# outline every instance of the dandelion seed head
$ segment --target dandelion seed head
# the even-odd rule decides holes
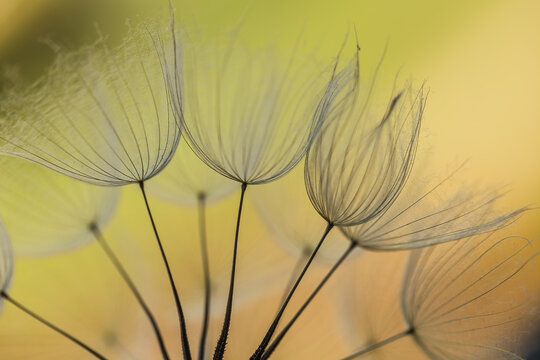
[[[308,194],[315,208],[323,218],[334,225],[349,226],[369,221],[378,215],[391,205],[399,195],[408,178],[415,158],[424,106],[423,90],[415,91],[409,84],[398,92],[394,91],[387,101],[375,89],[376,73],[367,85],[359,81],[358,58],[353,58],[336,78],[343,83],[340,87],[342,93],[341,100],[334,103],[328,111],[330,119],[307,153],[305,164],[305,180]]]
[[[456,185],[454,180],[457,170],[443,177],[432,174],[425,175],[425,171],[417,171],[407,183],[394,203],[382,211],[379,216],[371,221],[357,225],[341,228],[342,232],[350,239],[362,247],[375,250],[394,250],[411,249],[464,238],[502,228],[516,220],[527,208],[520,208],[500,214],[495,212],[495,206],[502,196],[501,192],[494,190],[482,190],[471,184],[464,184]],[[426,177],[431,180],[423,181]]]
[[[299,60],[294,54],[284,59],[273,49],[259,49],[255,52],[240,44],[234,38],[224,40],[220,43],[208,42],[186,45],[184,69],[184,112],[181,120],[185,137],[193,151],[210,167],[224,176],[236,181],[251,184],[267,183],[284,175],[300,161],[325,119],[325,112],[321,109],[320,100],[329,76],[317,62],[305,59]]]
[[[181,136],[168,101],[167,68],[177,66],[175,51],[179,53],[178,47],[173,44],[170,26],[148,21],[132,27],[126,39],[119,46],[109,46],[105,39],[75,51],[59,49],[56,60],[47,74],[34,85],[26,89],[15,87],[3,94],[0,119],[0,151],[34,161],[77,179],[100,185],[121,185],[145,180],[155,175],[168,164]]]
[[[536,300],[528,296],[526,288],[520,285],[520,277],[529,270],[528,264],[535,259],[536,255],[532,254],[530,242],[523,238],[515,236],[499,238],[492,234],[484,235],[414,251],[410,258],[402,292],[402,308],[406,321],[414,331],[413,337],[425,353],[432,358],[441,359],[471,359],[484,358],[507,359],[522,359],[523,338],[516,334],[531,322],[538,319],[538,315],[531,312],[532,306]]]
[[[114,213],[119,195],[119,190],[115,188],[109,188],[88,184],[66,177],[42,166],[10,156],[0,156],[0,211],[10,231],[15,251],[20,254],[31,255],[40,255],[65,251],[79,247],[94,239],[90,226],[105,227]]]

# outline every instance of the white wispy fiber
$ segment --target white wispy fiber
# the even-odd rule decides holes
[[[171,93],[178,98],[183,97],[184,105],[180,120],[184,135],[193,151],[209,166],[222,175],[238,182],[249,184],[260,184],[269,182],[283,176],[301,160],[326,118],[328,108],[334,99],[333,95],[336,84],[332,79],[332,74],[311,59],[299,59],[294,54],[284,58],[274,49],[258,49],[254,51],[232,39],[185,45],[183,94]]]
[[[438,181],[429,181],[429,185],[422,184],[426,176],[418,173],[406,183],[395,202],[390,206],[386,208],[374,220],[354,226],[340,228],[342,232],[352,241],[362,248],[377,250],[396,250],[416,248],[459,239],[503,228],[518,218],[528,208],[524,207],[498,215],[495,210],[497,202],[503,195],[495,191],[478,190],[474,185],[460,186],[451,181],[455,173],[451,173],[448,177]],[[426,177],[430,179],[438,179],[434,174]]]
[[[534,313],[535,297],[530,297],[524,286],[520,286],[520,276],[526,276],[527,265],[537,256],[531,253],[530,243],[525,239],[518,237],[506,237],[501,239],[491,234],[487,236],[472,238],[417,250],[411,254],[402,292],[402,310],[416,342],[430,358],[443,360],[490,359],[521,359],[524,337],[519,333],[538,319],[538,313]]]
[[[307,154],[305,162],[305,181],[308,194],[316,210],[328,223],[339,226],[350,226],[366,222],[376,217],[392,204],[399,195],[406,182],[415,158],[424,106],[423,90],[416,91],[409,85],[396,94],[395,92],[385,101],[375,90],[376,73],[371,81],[361,82],[358,67],[358,59],[353,59],[342,71],[344,84],[342,88],[345,93],[341,101],[335,102],[329,111],[330,119],[327,125],[316,139]]]
[[[144,22],[132,27],[123,42],[119,46],[109,47],[105,39],[76,51],[58,49],[57,59],[44,77],[28,89],[15,88],[2,95],[0,121],[0,151],[31,160],[77,179],[100,185],[121,185],[145,180],[155,175],[168,164],[177,146],[180,136],[168,99],[167,75],[173,66],[177,74],[181,74],[179,62],[180,48],[172,38],[172,30],[169,25],[163,25],[157,22]]]
[[[160,175],[153,178],[148,183],[148,191],[154,195],[166,200],[175,202],[181,205],[195,205],[202,196],[207,203],[216,201],[225,196],[237,188],[237,183],[226,178],[211,169],[198,158],[184,141],[181,141],[175,154],[169,165],[164,170]]]
[[[0,211],[9,230],[15,250],[18,254],[39,255],[74,249],[91,241],[95,238],[90,227],[104,228],[114,213],[119,195],[119,189],[97,186],[78,181],[62,175],[33,163],[9,156],[0,156]]]

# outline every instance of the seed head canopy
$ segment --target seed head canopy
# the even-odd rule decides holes
[[[429,185],[423,187],[421,178],[426,176],[417,174],[406,184],[398,198],[392,205],[388,207],[375,219],[358,225],[341,228],[342,232],[350,239],[361,247],[377,250],[396,250],[416,248],[459,239],[500,229],[513,221],[527,209],[522,207],[502,214],[496,214],[494,208],[502,195],[495,191],[481,191],[472,186],[457,186],[451,181],[454,173],[440,181],[436,181]],[[437,179],[436,175],[432,175],[428,178]]]
[[[169,67],[176,67],[176,73],[180,75],[179,62],[179,48],[172,39],[172,29],[158,23],[146,22],[131,28],[128,35],[120,45],[111,48],[104,39],[76,51],[58,50],[57,58],[50,70],[42,79],[28,89],[13,89],[2,96],[0,120],[0,151],[31,160],[77,179],[100,185],[121,185],[145,180],[157,174],[169,161],[176,148],[180,134],[170,107],[167,87]]]
[[[402,308],[406,321],[413,330],[416,342],[429,357],[435,359],[476,359],[480,358],[507,359],[522,359],[519,354],[524,348],[511,334],[517,334],[521,328],[536,316],[531,310],[535,305],[525,289],[520,283],[527,264],[535,258],[531,253],[530,243],[525,239],[518,237],[498,238],[492,234],[482,237],[476,237],[416,250],[411,254],[402,292]]]
[[[119,193],[118,189],[98,186],[81,182],[61,175],[36,164],[12,157],[6,156],[0,156],[0,211],[9,230],[15,250],[19,253],[30,255],[38,255],[69,250],[85,244],[93,239],[93,235],[90,229],[91,224],[100,228],[105,227],[115,210]]]
[[[359,73],[355,70],[350,70],[343,80],[346,84],[342,89],[352,89],[349,96],[345,96],[330,109],[330,119],[328,124],[316,139],[307,154],[305,162],[305,178],[306,188],[311,201],[315,208],[323,218],[334,225],[349,226],[366,222],[375,217],[394,202],[402,189],[412,168],[416,152],[424,104],[423,90],[414,91],[409,85],[403,90],[389,97],[388,101],[381,101],[381,97],[375,91],[373,82],[366,86],[359,82]],[[348,67],[354,68],[358,66],[356,62],[352,61]]]
[[[225,46],[207,42],[195,45],[186,45],[184,68],[184,112],[181,121],[184,135],[193,151],[210,167],[224,176],[239,182],[254,184],[267,183],[284,175],[300,161],[326,118],[328,103],[332,102],[332,91],[335,84],[330,73],[325,73],[324,68],[317,66],[315,61],[299,60],[295,55],[287,56],[285,60],[276,51],[260,49],[253,51],[230,40]]]

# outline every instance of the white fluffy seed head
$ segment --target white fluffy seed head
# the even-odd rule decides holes
[[[454,172],[440,180],[436,174],[426,175],[416,172],[404,187],[400,195],[392,205],[384,210],[377,218],[362,224],[341,228],[342,232],[361,247],[376,250],[396,250],[411,249],[460,239],[499,229],[504,227],[517,219],[527,208],[523,207],[504,213],[496,213],[494,209],[498,200],[503,196],[497,191],[481,190],[471,184],[458,186],[453,182]],[[423,181],[426,177],[430,179],[427,184]]]
[[[125,40],[119,46],[108,46],[105,39],[76,51],[58,50],[57,58],[50,70],[42,79],[28,89],[15,88],[3,94],[0,119],[0,151],[31,160],[77,179],[100,185],[119,185],[146,180],[157,174],[168,163],[176,148],[180,135],[169,101],[167,85],[169,68],[176,67],[179,74],[179,48],[172,39],[172,30],[169,25],[163,25],[156,21],[142,23],[131,28]]]
[[[330,119],[313,144],[306,157],[305,176],[306,187],[312,203],[321,216],[330,223],[340,226],[350,226],[366,222],[376,217],[393,203],[400,193],[407,180],[415,158],[424,106],[423,90],[416,91],[408,86],[384,100],[375,90],[375,78],[367,86],[359,82],[358,62],[353,60],[335,77],[344,84],[339,86],[342,93],[341,100],[333,103],[328,111]]]
[[[31,255],[41,255],[71,250],[86,244],[94,239],[90,226],[96,226],[103,229],[114,214],[119,196],[119,189],[88,184],[62,175],[33,163],[9,156],[0,156],[0,211],[9,230],[14,248],[18,254]]]
[[[500,238],[493,233],[483,237],[479,236],[417,250],[411,254],[402,292],[402,308],[406,321],[414,332],[414,339],[428,356],[439,359],[473,359],[482,358],[505,359],[522,359],[523,345],[523,336],[517,335],[532,325],[539,315],[534,312],[534,307],[538,305],[536,297],[530,297],[524,282],[531,263],[536,257],[531,250],[530,242],[518,236]]]
[[[184,68],[183,98],[184,104],[181,121],[184,135],[193,151],[209,166],[222,175],[238,182],[253,184],[260,184],[272,181],[286,174],[301,160],[326,118],[326,108],[324,103],[328,101],[325,89],[331,75],[311,59],[299,59],[295,54],[283,57],[273,49],[258,49],[254,51],[241,44],[233,37],[221,41],[186,44]]]

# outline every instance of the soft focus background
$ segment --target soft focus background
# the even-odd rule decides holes
[[[247,41],[255,47],[270,43],[278,48],[302,39],[304,51],[313,51],[317,59],[332,61],[347,33],[357,32],[361,49],[362,67],[369,69],[380,59],[385,49],[383,81],[391,81],[399,69],[401,77],[419,84],[425,81],[430,89],[422,137],[422,152],[416,165],[428,168],[427,173],[446,173],[465,160],[469,160],[460,177],[480,186],[504,186],[509,192],[502,205],[506,209],[526,204],[540,206],[540,2],[533,0],[457,0],[450,2],[423,0],[387,0],[374,2],[354,0],[315,1],[311,0],[282,1],[203,0],[199,1],[174,1],[178,23],[190,32],[212,37],[234,26],[239,26]],[[157,350],[146,321],[109,263],[102,257],[95,243],[75,251],[42,258],[17,258],[12,294],[30,307],[108,353],[136,359],[154,358]],[[49,38],[73,48],[97,38],[96,25],[114,41],[121,38],[127,19],[154,14],[167,18],[168,4],[163,0],[1,0],[0,5],[0,69],[6,78],[32,82],[53,61],[53,52],[41,40]],[[241,233],[241,256],[237,286],[238,293],[229,344],[227,359],[243,358],[252,351],[270,321],[297,259],[272,239],[274,235],[257,215],[256,205],[248,201]],[[163,269],[137,187],[124,189],[118,213],[105,233],[156,312],[169,340],[169,350],[178,353],[176,319]],[[340,285],[348,284],[345,268],[306,313],[276,354],[276,359],[332,359],[348,353],[361,346],[364,340],[354,341],[355,331],[342,320],[345,304],[340,297]],[[202,287],[195,208],[184,208],[152,198],[156,218],[169,254],[190,324],[191,341],[195,346],[199,329]],[[0,319],[0,359],[84,359],[87,355],[65,340],[6,305]],[[209,207],[208,220],[214,286],[218,294],[214,303],[212,329],[214,337],[220,329],[224,288],[227,281],[238,195],[238,191]],[[532,239],[540,237],[540,211],[532,210],[511,230]],[[329,267],[323,263],[314,267],[296,298],[301,299]],[[403,253],[388,257],[378,254],[366,262],[374,266],[397,265],[403,260]],[[248,189],[248,198],[258,190]],[[355,262],[363,261],[365,256],[355,258]]]

